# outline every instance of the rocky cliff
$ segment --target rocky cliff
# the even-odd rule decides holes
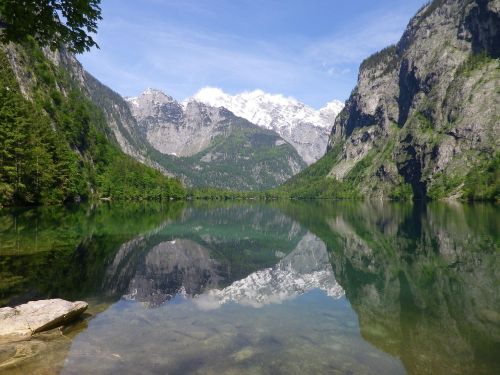
[[[291,97],[287,97],[265,93],[261,90],[256,90],[249,92],[243,92],[236,95],[230,95],[217,88],[207,87],[202,89],[193,96],[194,100],[216,107],[224,107],[240,117],[244,118],[257,125],[276,132],[294,147],[305,162],[309,165],[321,158],[325,153],[329,135],[336,117],[344,105],[340,100],[333,100],[318,111]]]
[[[148,89],[137,97],[127,99],[131,110],[138,123],[141,134],[154,148],[164,154],[179,156],[192,156],[204,150],[213,142],[216,137],[224,134],[224,129],[219,125],[232,115],[226,110],[210,107],[194,101],[188,103],[184,106],[173,98],[159,90]]]
[[[329,142],[328,153],[321,165],[323,170],[313,170],[310,174],[327,178],[333,192],[347,186],[355,189],[358,196],[405,198],[411,197],[489,199],[498,199],[500,190],[499,162],[500,118],[500,0],[434,0],[423,7],[409,23],[400,41],[368,58],[361,64],[357,84],[333,127]]]
[[[215,108],[195,100],[180,103],[159,90],[148,89],[139,96],[126,99],[137,122],[140,137],[155,150],[149,153],[150,157],[175,174],[182,177],[186,184],[193,186],[209,186],[245,190],[263,189],[277,186],[304,168],[305,164],[294,148],[274,131],[265,129],[235,115],[225,108]]]
[[[358,83],[333,129],[329,144],[331,151],[337,147],[339,155],[329,175],[342,181],[361,160],[372,159],[361,172],[364,183],[360,188],[366,195],[386,195],[400,183],[410,184],[416,197],[441,197],[460,196],[464,194],[464,177],[478,168],[499,150],[500,130],[500,99],[498,89],[500,82],[499,48],[500,42],[500,1],[450,1],[436,0],[421,9],[411,21],[398,44],[386,49],[364,61],[360,68]]]

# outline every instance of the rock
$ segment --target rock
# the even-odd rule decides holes
[[[347,189],[356,188],[360,196],[371,198],[411,198],[467,198],[494,199],[498,163],[495,158],[500,148],[500,125],[499,119],[500,97],[497,90],[500,85],[499,65],[500,49],[500,0],[435,0],[428,3],[413,17],[399,42],[365,59],[361,64],[357,84],[343,109],[336,118],[329,141],[328,154],[320,166],[301,176],[324,174],[330,179],[335,179]],[[308,183],[307,179],[295,178],[293,184],[300,190]],[[485,183],[479,185],[474,182],[479,174]]]
[[[249,359],[253,357],[258,353],[258,349],[248,346],[244,348],[235,353],[231,356],[236,362],[241,362]]]
[[[209,186],[237,190],[260,190],[275,187],[305,168],[306,164],[293,145],[273,129],[259,126],[235,114],[224,107],[214,107],[193,99],[181,103],[159,90],[148,89],[137,97],[127,99],[131,112],[136,119],[139,132],[147,144],[156,151],[150,154],[163,155],[157,160],[166,168],[180,178],[187,186]],[[326,144],[327,130],[323,128],[318,128]]]
[[[343,102],[334,100],[326,104],[323,108],[316,110],[293,98],[274,95],[258,90],[244,92],[234,95],[230,95],[217,88],[205,87],[186,101],[197,101],[216,108],[224,107],[239,117],[243,118],[263,128],[273,130],[294,147],[305,162],[309,165],[316,161],[324,155],[330,132],[336,117],[344,106]]]
[[[31,301],[13,308],[9,307],[0,308],[0,339],[19,339],[28,338],[33,334],[55,328],[73,320],[84,312],[87,308],[88,304],[82,301],[72,302],[59,299],[51,299],[49,300]]]

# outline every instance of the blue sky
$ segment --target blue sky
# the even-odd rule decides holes
[[[424,4],[425,0],[353,0],[347,1],[326,0],[102,0],[103,17],[96,38],[101,48],[78,56],[84,67],[101,81],[124,96],[135,96],[147,87],[159,88],[181,101],[206,86],[218,87],[231,94],[254,89],[291,96],[317,108],[334,99],[346,100],[356,83],[358,68],[361,61],[372,53],[398,40],[411,17]]]

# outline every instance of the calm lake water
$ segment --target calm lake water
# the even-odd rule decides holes
[[[316,374],[500,374],[500,208],[493,205],[432,204],[422,205],[360,202],[299,203],[243,204],[194,203],[109,205],[0,210],[0,306],[15,305],[31,300],[58,297],[71,300],[87,300],[90,306],[84,318],[61,331],[52,331],[24,342],[0,344],[0,374],[105,374],[109,373],[132,374]]]

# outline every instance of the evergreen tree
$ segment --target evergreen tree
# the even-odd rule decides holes
[[[0,40],[5,43],[10,42],[23,43],[30,35],[42,46],[49,46],[54,49],[58,49],[61,45],[65,45],[73,52],[82,52],[98,45],[89,34],[97,32],[97,21],[101,19],[100,0],[0,0],[0,25],[1,29]]]

